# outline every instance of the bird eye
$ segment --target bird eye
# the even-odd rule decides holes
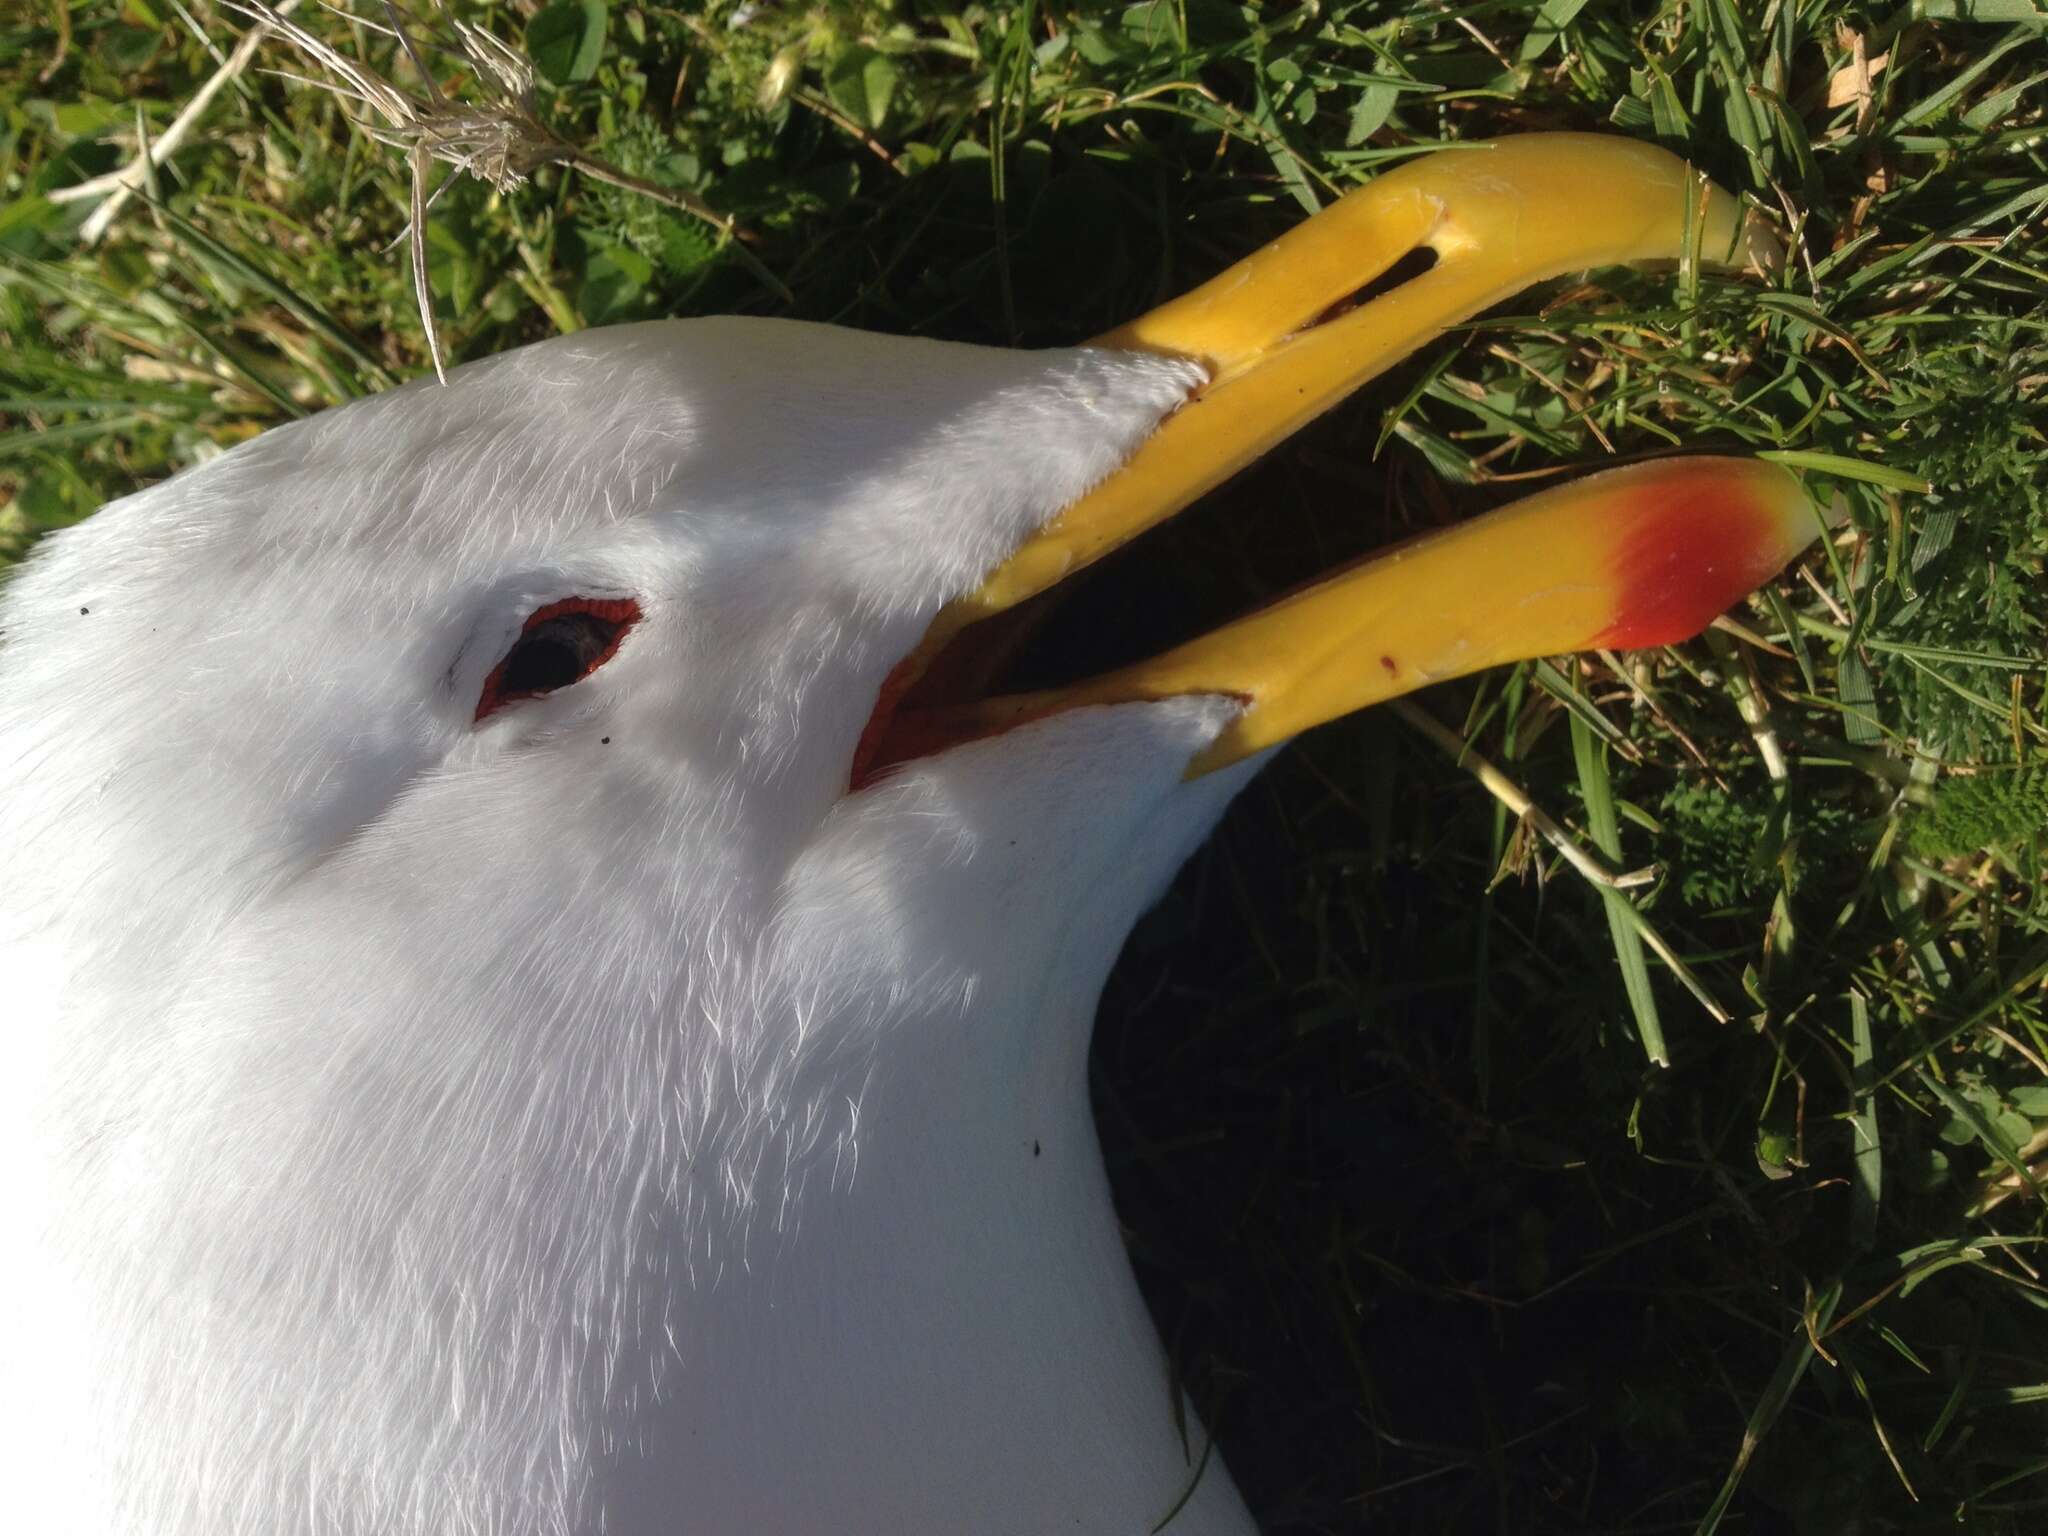
[[[614,655],[628,630],[642,617],[638,604],[631,599],[607,599],[576,597],[547,604],[528,615],[515,642],[485,680],[474,719],[479,722],[508,703],[545,694],[573,684],[594,672]]]

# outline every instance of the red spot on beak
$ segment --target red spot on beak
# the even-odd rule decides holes
[[[1707,480],[1696,486],[1658,485],[1621,541],[1615,568],[1619,598],[1614,622],[1592,642],[1597,647],[1636,649],[1679,643],[1700,633],[1728,608],[1774,576],[1788,557],[1781,519],[1759,499],[1718,480]]]

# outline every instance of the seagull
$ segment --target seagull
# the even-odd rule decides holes
[[[1,1442],[10,1528],[46,1536],[603,1536],[1247,1535],[1254,1522],[1173,1384],[1122,1246],[1086,1097],[1093,1006],[1125,934],[1272,750],[1316,722],[1518,656],[1677,642],[1772,575],[1820,528],[1795,476],[1770,464],[1702,457],[1653,461],[1586,478],[1344,569],[1164,654],[1060,689],[1002,693],[997,635],[1040,594],[1177,511],[1418,345],[1532,282],[1613,262],[1740,259],[1737,205],[1663,150],[1602,136],[1534,135],[1420,158],[1362,188],[1214,280],[1087,347],[1014,352],[763,319],[670,320],[556,338],[277,429],[44,541],[0,604],[0,951],[11,1057],[1,1080]]]

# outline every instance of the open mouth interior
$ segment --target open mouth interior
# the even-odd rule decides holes
[[[856,792],[903,763],[936,754],[986,732],[966,726],[962,707],[989,698],[1054,692],[1156,656],[1364,556],[1405,532],[1388,526],[1378,472],[1353,467],[1361,458],[1357,418],[1341,413],[1303,433],[1300,452],[1270,456],[1184,511],[1055,586],[937,642],[930,635],[894,669],[880,691],[854,757],[849,787]]]
[[[1372,541],[1298,519],[1294,533],[1259,538],[1253,551],[1227,521],[1240,484],[1261,479],[1256,467],[1176,516],[1172,511],[1137,540],[1043,592],[947,636],[937,625],[886,679],[857,745],[848,780],[855,793],[897,765],[942,751],[985,732],[962,727],[962,706],[1006,694],[1049,692],[1154,655],[1242,612],[1264,593],[1282,592],[1363,554]],[[1364,283],[1331,302],[1281,343],[1330,324],[1408,285],[1437,267],[1437,251],[1417,243]],[[1297,487],[1275,489],[1282,500],[1301,500]],[[1190,559],[1187,552],[1205,547],[1213,558]]]

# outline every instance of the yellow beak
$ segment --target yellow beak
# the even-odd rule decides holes
[[[1068,688],[971,701],[924,712],[922,726],[937,739],[969,739],[1074,707],[1201,694],[1238,695],[1247,707],[1191,767],[1190,777],[1220,768],[1319,724],[1434,682],[1528,657],[1599,647],[1639,648],[1688,640],[1736,600],[1766,581],[1811,541],[1821,526],[1797,478],[1773,464],[1738,459],[1684,458],[1655,461],[1592,476],[1372,557],[1163,655]]]
[[[1116,472],[1053,520],[940,618],[892,682],[890,728],[868,768],[1076,705],[1214,692],[1243,698],[1244,713],[1191,771],[1211,771],[1320,722],[1430,682],[1501,662],[1594,646],[1662,644],[1689,637],[1798,553],[1822,526],[1789,472],[1744,461],[1677,459],[1591,477],[1360,564],[1161,657],[1069,689],[1000,699],[924,700],[905,692],[961,630],[1023,602],[1177,512],[1428,340],[1534,282],[1599,265],[1665,259],[1737,265],[1746,255],[1737,203],[1666,151],[1619,138],[1540,133],[1422,158],[1358,190],[1203,286],[1100,339],[1097,344],[1195,360],[1207,380]],[[1419,250],[1435,257],[1427,270],[1359,303],[1353,297]]]

